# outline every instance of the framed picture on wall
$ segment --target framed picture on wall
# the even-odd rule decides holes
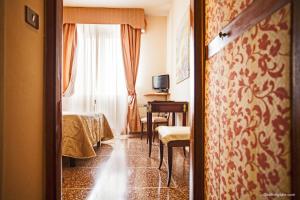
[[[189,58],[190,36],[190,10],[188,9],[179,24],[176,37],[176,82],[177,84],[190,77],[190,62]]]

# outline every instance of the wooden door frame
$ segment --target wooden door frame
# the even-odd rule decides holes
[[[300,121],[299,123],[300,117],[300,11],[299,13],[300,7],[300,0],[292,0],[292,44],[291,42],[292,48],[292,59],[291,57],[292,62],[291,75],[292,79],[291,84],[292,93],[291,98],[292,103],[291,107],[292,113],[292,119],[291,124],[292,128],[291,133],[291,175],[292,193],[296,195],[293,199],[296,200],[300,200],[300,192],[299,188],[300,182],[300,172],[299,168],[300,160]]]
[[[46,98],[45,103],[45,112],[46,142],[46,158],[45,162],[46,164],[45,199],[50,200],[57,200],[61,199],[61,186],[62,182],[61,163],[61,129],[62,131],[61,118],[62,114],[61,109],[61,75],[62,53],[62,24],[63,0],[45,0],[45,51],[45,94]]]
[[[46,148],[45,199],[50,200],[56,200],[61,199],[61,185],[62,181],[61,174],[61,117],[62,113],[61,108],[61,72],[60,68],[62,61],[62,17],[63,5],[62,0],[45,0],[45,98],[45,121],[46,135],[45,140]],[[193,135],[191,141],[191,170],[190,193],[190,199],[200,200],[204,199],[204,125],[204,89],[205,84],[204,80],[205,60],[205,44],[204,40],[205,32],[205,16],[201,13],[205,13],[205,4],[204,0],[191,0],[192,10],[192,37],[194,45],[194,94],[193,105],[194,117]],[[300,10],[300,1],[292,0],[292,24],[293,40],[292,44],[293,54],[291,75],[292,79],[292,123],[291,142],[292,164],[292,192],[297,195],[292,199],[300,200],[300,190],[296,187],[300,185],[300,170],[296,170],[300,162],[300,123],[296,120],[300,118],[300,12],[295,12]]]
[[[204,100],[205,90],[204,92],[205,84],[204,78],[205,74],[205,15],[202,14],[205,12],[205,0],[191,0],[191,9],[192,39],[194,54],[193,58],[194,60],[194,98],[192,103],[193,113],[193,123],[190,150],[191,151],[190,158],[190,199],[201,200],[205,200],[204,187],[204,124]]]

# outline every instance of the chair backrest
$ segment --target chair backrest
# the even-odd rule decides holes
[[[171,112],[164,112],[162,113],[158,113],[159,118],[160,117],[164,117],[168,119],[169,121],[170,113]]]
[[[143,104],[145,105],[138,105],[139,113],[141,118],[146,117],[147,115],[147,104]],[[162,117],[168,118],[166,119],[169,120],[171,113],[167,112],[162,112],[158,113],[153,113],[153,116]]]
[[[143,105],[138,105],[139,114],[141,118],[146,117],[147,117],[147,104]],[[164,113],[153,113],[153,116],[164,117],[165,117]],[[166,118],[168,118],[167,116]]]
[[[147,105],[146,104],[144,105],[140,104],[139,106],[138,104],[138,109],[140,117],[142,118],[147,116]]]

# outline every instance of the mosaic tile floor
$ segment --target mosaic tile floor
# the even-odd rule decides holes
[[[67,164],[68,160],[64,160],[63,173],[63,182],[62,186],[63,198],[65,200],[146,200],[158,199],[163,200],[189,199],[189,154],[184,158],[182,148],[174,148],[172,181],[169,189],[167,186],[167,169],[166,156],[161,170],[158,170],[159,162],[159,148],[157,140],[153,145],[152,158],[148,158],[148,146],[145,139],[123,137],[123,138],[106,142],[97,150],[97,157],[85,160],[76,160],[76,167],[70,168]],[[168,155],[165,151],[164,156]]]

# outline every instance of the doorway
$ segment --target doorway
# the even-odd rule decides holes
[[[47,195],[47,199],[61,199],[61,190],[62,184],[61,175],[61,146],[62,136],[61,138],[62,127],[61,123],[62,117],[61,79],[62,75],[59,66],[61,66],[61,49],[56,47],[62,47],[61,35],[62,31],[62,15],[63,5],[62,1],[46,1],[46,53],[46,78],[47,114],[46,119],[47,134],[46,138],[47,142],[47,159],[46,163],[47,169],[46,175],[47,183],[46,191]],[[190,111],[195,114],[194,121],[195,126],[193,126],[196,134],[193,135],[191,146],[190,155],[191,164],[190,167],[190,175],[191,179],[190,184],[190,199],[201,199],[205,197],[202,194],[203,190],[193,190],[193,188],[198,188],[204,186],[203,178],[204,172],[201,158],[203,158],[202,144],[200,145],[203,141],[201,135],[203,120],[201,109],[202,111],[201,95],[198,94],[197,89],[202,88],[203,83],[200,78],[201,71],[199,66],[203,60],[204,53],[204,49],[201,42],[203,38],[196,37],[192,37],[195,55],[201,55],[201,57],[195,56],[195,65],[190,67],[195,68],[195,77],[192,78],[195,80],[194,97],[195,103],[191,103]],[[204,9],[203,2],[192,2],[192,10],[194,11],[191,18],[196,20],[192,20],[193,36],[198,35],[202,35],[204,23],[203,17],[197,12]],[[57,66],[54,68],[49,66]]]

